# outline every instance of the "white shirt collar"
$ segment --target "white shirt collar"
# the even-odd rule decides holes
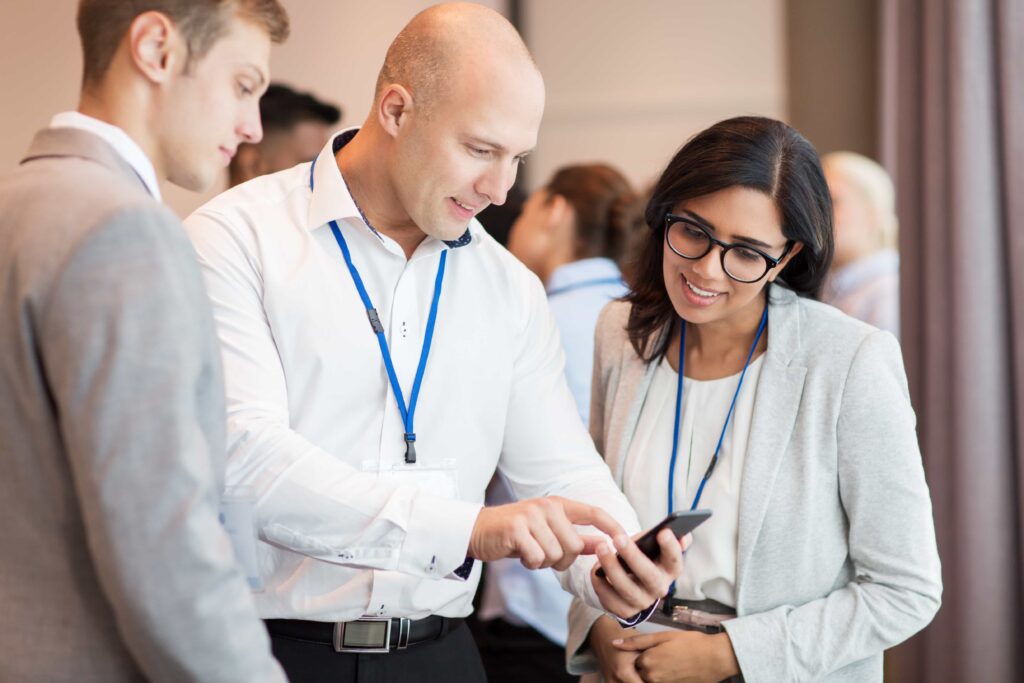
[[[75,111],[65,111],[52,117],[50,128],[67,127],[85,130],[100,137],[114,148],[129,164],[139,176],[152,196],[158,201],[163,201],[153,164],[141,147],[123,129]]]
[[[311,188],[312,196],[310,202],[306,228],[312,231],[326,225],[329,221],[355,217],[361,222],[386,245],[392,244],[393,249],[401,249],[390,238],[386,239],[371,226],[353,199],[334,157],[338,150],[352,139],[358,131],[360,127],[351,127],[338,132],[327,142],[314,161],[309,173],[313,182]],[[448,247],[453,248],[463,247],[472,243],[473,233],[484,230],[475,217],[469,224],[465,233],[456,240],[440,240],[428,236],[425,242],[428,253]]]

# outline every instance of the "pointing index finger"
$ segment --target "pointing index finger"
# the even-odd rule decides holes
[[[573,524],[582,525],[590,525],[612,537],[626,533],[621,525],[608,513],[604,509],[577,501],[566,499],[562,499],[563,508],[567,517]]]

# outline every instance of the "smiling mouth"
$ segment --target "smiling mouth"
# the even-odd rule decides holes
[[[722,293],[702,289],[694,285],[684,276],[684,281],[689,290],[699,297],[710,300],[720,295]]]

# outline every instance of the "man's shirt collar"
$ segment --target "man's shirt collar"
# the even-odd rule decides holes
[[[88,131],[98,136],[112,146],[128,163],[139,177],[151,195],[158,201],[163,201],[155,169],[151,161],[141,147],[121,128],[76,111],[66,111],[56,114],[50,121],[50,128],[73,128]]]
[[[307,228],[312,231],[324,226],[332,220],[351,218],[357,218],[383,242],[383,236],[372,227],[354,200],[335,160],[336,153],[356,136],[359,128],[353,127],[339,132],[326,144],[313,163],[311,170],[312,180],[311,197],[307,222]],[[442,240],[444,244],[450,248],[459,248],[472,243],[472,223],[462,236],[455,240]]]

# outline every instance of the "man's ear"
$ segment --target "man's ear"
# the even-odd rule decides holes
[[[546,219],[546,227],[549,232],[554,230],[560,226],[567,224],[569,218],[573,208],[564,196],[557,194],[551,194],[547,200],[549,208]]]
[[[137,15],[130,25],[126,39],[130,58],[135,67],[149,80],[154,83],[166,83],[177,72],[181,70],[181,66],[188,56],[185,42],[173,22],[164,14],[153,10]]]
[[[391,84],[386,87],[379,101],[377,109],[378,121],[383,130],[393,137],[397,135],[407,118],[408,114],[413,111],[413,103],[411,93],[404,87],[398,84]]]

